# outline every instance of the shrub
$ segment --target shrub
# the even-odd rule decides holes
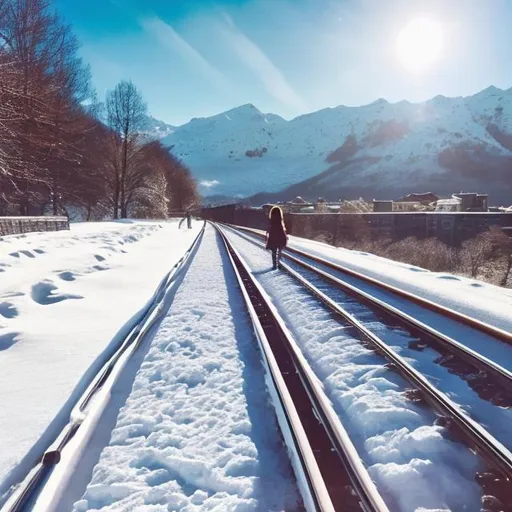
[[[473,277],[477,277],[482,268],[489,259],[491,255],[491,245],[486,234],[481,234],[474,238],[463,242],[460,254],[462,270],[469,273]]]

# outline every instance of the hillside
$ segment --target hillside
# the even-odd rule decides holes
[[[172,134],[176,128],[175,127],[148,115],[145,122],[145,128],[143,133],[152,139],[162,139]]]
[[[428,189],[444,194],[464,189],[490,193],[492,201],[507,202],[512,196],[512,89],[504,91],[492,86],[473,96],[454,98],[438,96],[426,102],[414,104],[406,101],[391,104],[382,99],[362,107],[340,107],[325,109],[287,121],[275,114],[264,114],[250,104],[207,118],[193,119],[162,140],[175,155],[185,162],[199,181],[202,195],[249,196],[262,192],[271,193],[280,192],[279,197],[283,198],[297,194],[333,198],[364,195],[394,197],[405,192]],[[264,200],[272,195],[259,193],[257,200]]]

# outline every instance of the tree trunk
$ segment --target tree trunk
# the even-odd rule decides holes
[[[115,175],[114,191],[113,204],[113,215],[114,219],[118,219],[119,208],[120,188],[120,178],[118,169],[116,168]],[[117,163],[116,166],[117,167]]]
[[[121,206],[121,218],[125,219],[127,215],[126,200],[126,178],[127,164],[128,142],[128,130],[126,130],[123,142],[122,166],[121,171],[121,200],[120,198]]]
[[[508,280],[508,278],[512,269],[512,254],[509,254],[507,258],[505,272],[502,279],[500,283],[500,286],[506,287]]]

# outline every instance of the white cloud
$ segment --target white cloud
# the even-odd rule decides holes
[[[219,88],[229,92],[233,90],[232,86],[223,73],[205,59],[198,50],[197,50],[182,37],[178,33],[174,28],[157,17],[141,19],[140,25],[151,35],[157,38],[160,43],[165,47],[178,54],[190,65],[201,73]]]
[[[303,110],[307,108],[303,100],[296,92],[287,81],[283,74],[272,62],[259,46],[237,28],[235,24],[226,12],[222,14],[225,22],[220,28],[223,36],[231,49],[262,83],[265,88],[273,97],[284,105],[295,110]]]
[[[220,184],[220,182],[216,180],[210,180],[212,181],[206,180],[204,180],[199,183],[199,184],[204,187],[209,188],[215,187],[216,185]]]

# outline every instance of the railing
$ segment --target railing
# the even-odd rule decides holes
[[[59,216],[42,216],[40,217],[0,217],[0,236],[26,233],[33,232],[40,232],[66,230],[69,230],[69,221],[67,217]]]
[[[168,214],[168,218],[184,218],[186,214],[186,212],[184,211],[173,211]]]
[[[424,238],[434,237],[453,247],[459,247],[463,241],[472,238],[485,231],[491,226],[497,226],[505,230],[512,230],[512,213],[478,212],[376,212],[354,213],[284,213],[285,225],[289,233],[296,236],[313,239],[321,237],[328,240],[334,245],[340,240],[357,240],[367,236],[376,239],[385,239],[402,240],[409,237]],[[268,225],[268,217],[263,209],[246,208],[234,204],[202,209],[202,215],[204,219],[258,229],[266,229]]]

